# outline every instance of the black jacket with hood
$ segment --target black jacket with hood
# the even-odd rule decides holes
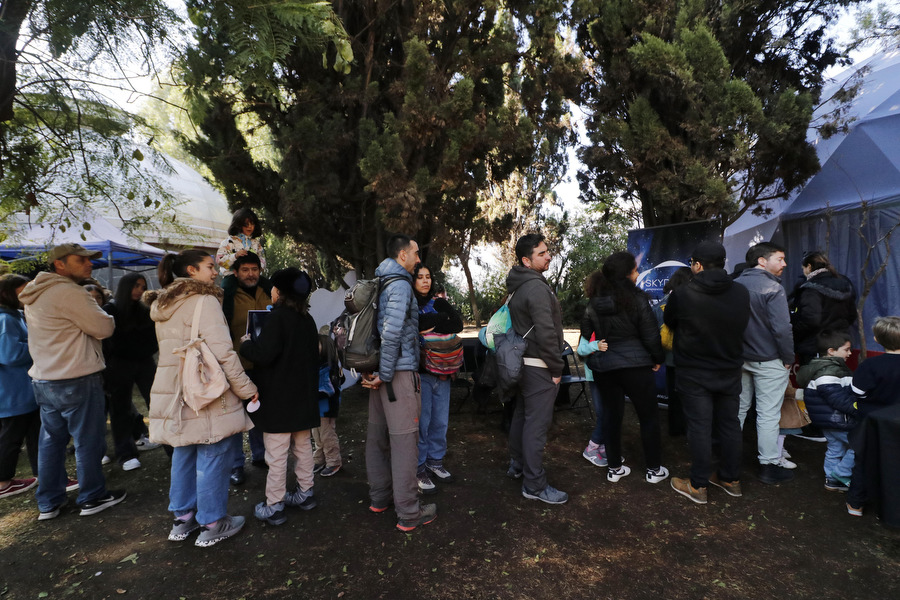
[[[600,296],[591,298],[581,324],[581,335],[586,339],[591,339],[592,334],[596,335],[596,340],[605,339],[610,347],[603,355],[601,368],[593,369],[594,373],[626,368],[650,366],[663,363],[665,359],[657,320],[653,314],[647,294],[635,287],[633,291],[634,297],[630,307],[620,307],[613,296]]]
[[[664,322],[674,333],[673,353],[675,366],[679,368],[690,368],[711,371],[732,370],[739,371],[743,364],[743,338],[750,316],[749,292],[744,286],[735,284],[730,275],[723,269],[709,269],[696,274],[689,283],[676,289],[670,297],[664,313]]]
[[[828,330],[846,332],[857,319],[856,302],[856,292],[850,280],[842,275],[835,276],[826,270],[799,284],[792,295],[792,320],[795,351],[800,356],[817,356],[817,337],[820,332]]]

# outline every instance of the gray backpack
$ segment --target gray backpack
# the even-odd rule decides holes
[[[380,349],[381,341],[377,326],[378,304],[381,291],[393,281],[405,279],[402,275],[393,275],[374,279],[357,281],[345,294],[345,311],[331,324],[342,365],[349,370],[359,372],[373,372],[378,369],[380,361]]]
[[[522,375],[524,363],[524,354],[527,344],[525,337],[532,331],[533,327],[523,336],[518,335],[511,326],[505,333],[494,333],[493,338],[495,348],[497,371],[497,383],[502,396],[507,397],[511,395],[518,389]]]

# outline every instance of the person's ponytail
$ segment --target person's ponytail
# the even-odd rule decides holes
[[[166,254],[161,261],[157,270],[158,279],[161,286],[165,287],[169,285],[178,277],[189,277],[187,270],[188,265],[198,268],[204,259],[208,258],[209,254],[202,250],[194,249],[187,249],[175,254]]]

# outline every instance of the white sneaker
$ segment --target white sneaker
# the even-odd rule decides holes
[[[160,447],[160,444],[150,441],[146,435],[142,435],[135,443],[136,446],[139,451],[146,451],[155,449]]]
[[[102,458],[101,463],[102,465],[106,465],[110,463],[111,461],[110,457],[108,455],[104,455]]]
[[[782,456],[776,464],[784,468],[789,469],[795,469],[797,466],[797,464],[789,460],[786,456],[782,455]]]
[[[125,471],[131,471],[137,469],[141,467],[141,463],[137,458],[133,458],[126,461],[122,464],[122,469]]]
[[[631,472],[631,469],[627,466],[623,464],[617,469],[609,468],[607,475],[608,481],[613,482],[617,482],[624,477],[628,476]]]
[[[645,474],[645,480],[649,483],[658,483],[664,480],[669,476],[669,472],[666,467],[660,465],[655,471],[648,469]]]

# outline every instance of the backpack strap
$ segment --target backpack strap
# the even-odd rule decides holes
[[[199,329],[200,316],[202,312],[202,296],[200,296],[195,306],[193,314],[190,338],[192,340],[198,339]]]

